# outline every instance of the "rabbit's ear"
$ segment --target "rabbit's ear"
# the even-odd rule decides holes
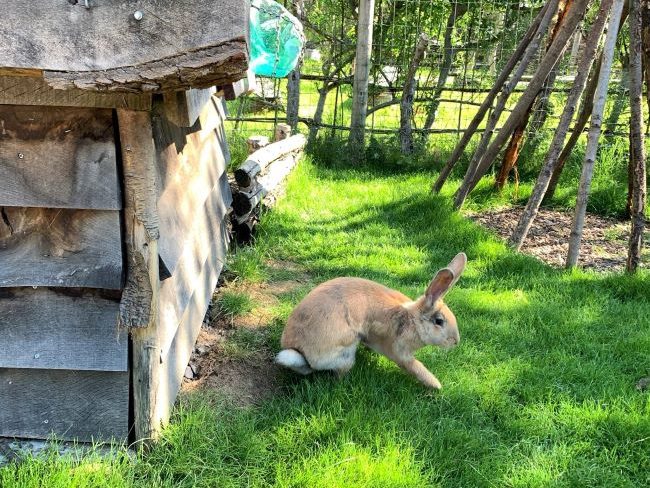
[[[450,286],[452,286],[457,282],[464,270],[467,262],[467,255],[463,252],[459,252],[453,259],[449,264],[447,268],[451,270],[454,275],[454,278]]]
[[[452,270],[448,268],[442,268],[436,275],[429,285],[425,293],[427,305],[432,306],[436,303],[436,301],[443,297],[452,285],[455,280],[455,276]]]

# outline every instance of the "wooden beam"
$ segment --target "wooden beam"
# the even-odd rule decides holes
[[[244,77],[248,66],[247,39],[248,3],[244,0],[213,0],[201,2],[190,0],[140,0],[136,3],[117,0],[92,1],[89,8],[84,8],[84,2],[59,2],[52,4],[51,0],[33,0],[28,3],[5,4],[0,34],[8,48],[0,51],[0,68],[22,69],[24,73],[40,69],[47,84],[59,89],[75,88],[98,91],[131,91],[144,92],[206,87],[231,83]]]
[[[6,206],[117,210],[121,209],[120,184],[118,180],[113,127],[112,111],[108,109],[71,108],[0,105],[0,182],[0,205]]]
[[[124,213],[128,270],[127,283],[120,306],[119,324],[131,328],[132,348],[132,381],[135,433],[137,440],[145,442],[158,436],[160,428],[160,420],[156,404],[156,399],[160,376],[159,358],[160,354],[158,335],[159,331],[158,310],[159,281],[158,262],[159,221],[156,204],[155,164],[156,160],[150,114],[126,110],[117,110],[123,167],[125,200]]]
[[[74,107],[115,108],[125,108],[135,110],[147,111],[151,109],[151,93],[119,93],[86,91],[75,88],[64,90],[56,90],[48,85],[43,78],[33,78],[22,76],[16,76],[0,75],[0,104],[34,105],[39,106]]]
[[[192,127],[196,122],[203,110],[206,104],[210,103],[212,97],[216,92],[216,87],[211,87],[204,89],[192,89],[185,91],[172,92],[163,94],[164,104],[164,110],[166,119],[179,127]]]
[[[67,290],[40,288],[35,290],[31,288],[12,288],[0,290],[0,350],[4,351],[0,356],[0,368],[22,368],[115,371],[127,372],[128,337],[125,329],[118,328],[116,319],[120,303],[114,298],[106,297],[104,293],[78,289]]]
[[[123,282],[123,267],[120,216],[119,211],[107,211],[5,207],[0,207],[0,273],[0,287],[37,286],[79,287],[121,289]]]

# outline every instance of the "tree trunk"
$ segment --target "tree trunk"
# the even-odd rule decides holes
[[[650,6],[645,0],[641,0],[643,5],[642,12],[642,35],[643,65],[646,87],[650,87]],[[646,90],[646,101],[649,113],[650,113],[650,90]]]
[[[457,3],[453,2],[451,6],[451,10],[446,23],[443,48],[443,61],[441,65],[436,87],[432,95],[432,101],[427,112],[427,117],[423,127],[427,130],[431,128],[434,124],[442,93],[445,86],[458,48],[453,43],[453,35],[456,23],[468,12],[469,5],[465,3]],[[423,139],[425,142],[428,136],[427,132],[423,132]]]
[[[517,164],[520,152],[525,142],[526,129],[527,129],[533,110],[540,102],[544,105],[548,105],[548,99],[554,83],[556,74],[556,68],[553,69],[545,81],[543,86],[535,99],[528,108],[526,115],[513,133],[509,144],[505,152],[503,160],[495,181],[495,185],[498,190],[502,190],[506,183],[509,175],[512,170]],[[547,42],[547,52],[556,37],[563,22],[566,13],[570,7],[573,0],[561,0],[558,7],[558,11],[555,23]],[[545,110],[542,106],[540,110]],[[535,112],[536,117],[539,112]],[[542,102],[545,98],[546,102]]]
[[[466,147],[490,108],[491,108],[495,98],[506,82],[510,74],[527,50],[529,45],[538,35],[540,25],[545,18],[550,5],[553,1],[549,0],[543,7],[531,24],[528,30],[502,70],[497,79],[458,143],[449,159],[441,171],[436,181],[433,186],[432,191],[438,193],[442,188],[453,168],[463,153]]]
[[[607,19],[610,14],[613,0],[603,0],[598,13],[579,56],[579,60],[573,85],[569,94],[556,131],[548,152],[543,166],[532,193],[513,233],[508,243],[518,251],[521,247],[537,214],[550,180],[554,167],[559,163],[559,155],[563,147],[564,141],[587,81],[588,75],[595,63],[599,43],[603,33]]]
[[[615,0],[607,31],[606,41],[603,50],[603,60],[595,95],[587,146],[585,154],[575,210],[569,242],[569,249],[566,264],[567,269],[573,267],[577,264],[585,217],[588,198],[602,125],[602,119],[605,106],[619,25],[625,0]]]
[[[362,155],[365,147],[365,130],[368,99],[368,87],[370,67],[370,59],[372,46],[374,11],[375,0],[360,0],[358,12],[357,43],[353,89],[353,98],[351,118],[351,128],[349,136],[350,148]]]
[[[630,0],[630,105],[631,109],[630,130],[630,155],[634,172],[631,212],[631,230],[626,268],[628,272],[636,272],[641,258],[645,220],[646,181],[645,152],[642,105],[643,74],[642,69],[642,10],[650,9],[650,0]]]
[[[455,203],[456,208],[462,206],[467,195],[476,185],[482,176],[486,173],[504,144],[525,116],[526,110],[541,88],[548,75],[563,54],[566,47],[578,24],[582,19],[590,2],[586,0],[574,0],[565,20],[560,29],[556,38],[544,56],[530,83],[522,95],[502,128],[481,159],[474,174],[467,175],[456,196]]]
[[[414,149],[412,134],[412,128],[411,121],[413,113],[413,103],[416,87],[416,74],[430,40],[426,34],[422,33],[418,39],[405,81],[400,107],[400,131],[401,149],[403,154],[412,154]]]

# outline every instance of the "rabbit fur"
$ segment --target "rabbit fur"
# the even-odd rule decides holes
[[[275,359],[276,363],[305,375],[317,370],[331,370],[340,375],[347,373],[354,365],[357,348],[360,342],[390,359],[429,388],[440,389],[442,383],[413,355],[417,350],[427,345],[435,345],[446,348],[453,347],[459,343],[460,337],[455,316],[443,301],[444,294],[457,282],[465,267],[468,257],[463,253],[459,253],[446,268],[441,269],[432,280],[424,294],[414,301],[401,293],[366,279],[345,277],[333,279],[318,286],[309,293],[293,311],[288,320],[281,339],[282,349]]]

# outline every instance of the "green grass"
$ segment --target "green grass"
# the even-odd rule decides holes
[[[650,396],[634,389],[637,379],[650,374],[650,274],[646,271],[634,276],[554,270],[533,259],[508,250],[500,241],[450,209],[449,200],[453,184],[440,197],[428,194],[432,173],[400,173],[326,168],[305,162],[292,175],[285,200],[263,217],[257,245],[234,259],[229,271],[243,271],[241,282],[273,279],[276,271],[264,268],[267,259],[297,263],[310,278],[296,291],[282,295],[264,337],[237,337],[243,349],[263,343],[277,349],[282,326],[291,309],[314,284],[338,275],[355,275],[377,280],[414,297],[422,291],[436,270],[462,249],[469,255],[468,270],[446,300],[457,315],[462,339],[459,347],[447,352],[431,348],[422,350],[418,357],[439,377],[445,388],[438,394],[428,392],[388,360],[362,348],[352,372],[340,381],[325,373],[302,379],[288,373],[281,377],[282,391],[256,407],[236,408],[212,393],[184,397],[161,441],[148,455],[104,459],[50,457],[0,469],[1,487],[27,486],[324,487],[625,486],[650,485]]]
[[[233,318],[232,317],[243,315],[251,311],[254,307],[254,303],[251,297],[246,292],[226,290],[220,293],[216,301],[217,312],[221,315]]]

